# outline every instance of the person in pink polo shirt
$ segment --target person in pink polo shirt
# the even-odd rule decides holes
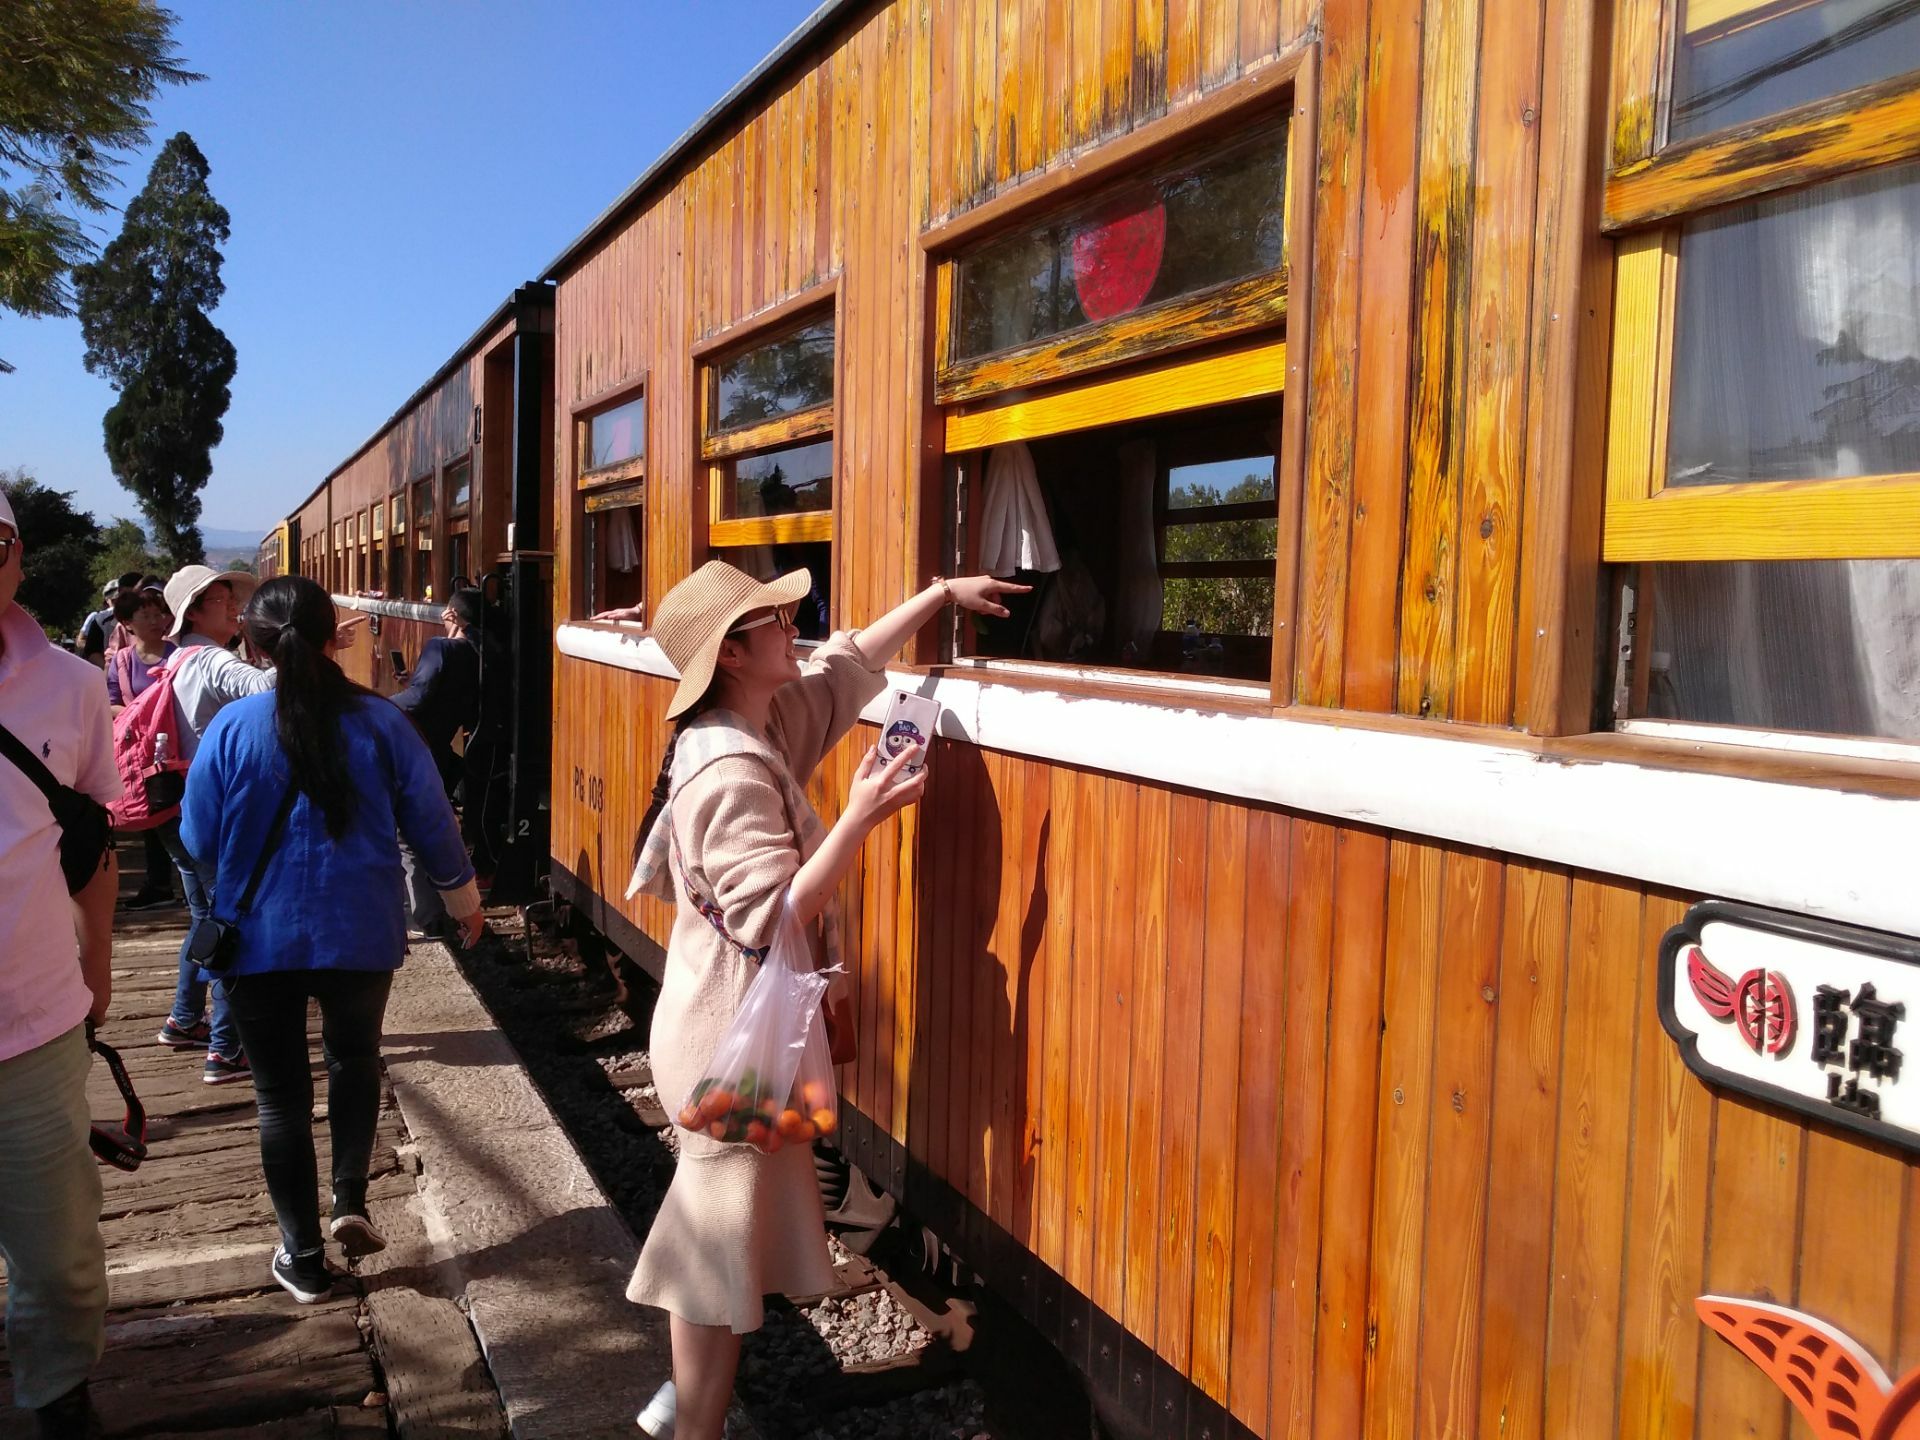
[[[110,849],[93,880],[71,898],[60,860],[60,829],[46,795],[15,763],[0,756],[0,1251],[8,1270],[7,1335],[16,1404],[37,1411],[41,1436],[80,1440],[102,1433],[87,1393],[88,1374],[102,1351],[108,1290],[99,1218],[103,1191],[89,1144],[90,1117],[84,1089],[90,1061],[84,1022],[105,1019],[111,991],[111,924],[117,875]],[[23,575],[23,541],[4,491],[0,491],[0,724],[61,783],[106,802],[119,797],[107,695],[97,668],[56,646],[14,601]]]

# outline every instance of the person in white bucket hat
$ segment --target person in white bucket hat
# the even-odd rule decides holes
[[[212,719],[228,703],[273,688],[274,672],[252,666],[226,648],[239,635],[241,611],[259,582],[247,572],[220,572],[204,565],[188,565],[171,575],[163,589],[166,603],[174,618],[168,637],[179,640],[180,649],[170,664],[177,723],[170,740],[175,758],[191,761]],[[182,939],[174,1005],[158,1036],[160,1043],[179,1050],[206,1050],[202,1080],[211,1085],[249,1079],[250,1072],[221,984],[205,980],[188,953],[188,939]],[[177,817],[158,828],[159,838],[180,874],[191,918],[196,922],[212,911],[211,867],[201,865],[182,843]],[[210,982],[212,991],[210,1017],[207,1013]]]

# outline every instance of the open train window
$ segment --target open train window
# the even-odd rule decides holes
[[[387,544],[387,501],[383,498],[374,502],[371,512],[372,532],[370,556],[369,589],[382,596],[387,593],[385,560]]]
[[[831,627],[835,476],[835,317],[828,301],[760,327],[750,338],[725,337],[719,346],[703,347],[699,367],[702,424],[700,450],[708,484],[707,543],[710,553],[764,579],[796,568],[809,571],[813,588],[795,616],[802,640],[823,639]]]
[[[583,567],[586,615],[615,611],[630,611],[643,604],[645,596],[645,510],[648,445],[647,383],[644,375],[577,406],[573,416],[577,489],[582,490],[581,509],[585,547]]]
[[[1616,250],[1603,558],[1616,563],[1615,616],[1620,646],[1611,684],[1612,718],[1623,729],[1672,733],[1700,726],[1748,728],[1712,738],[1841,750],[1920,740],[1920,126],[1920,10],[1894,0],[1818,0],[1790,5],[1749,0],[1668,0],[1671,58],[1644,26],[1624,27],[1617,42],[1615,144],[1604,209]]]
[[[1034,589],[1009,601],[1007,619],[978,618],[958,632],[957,658],[1037,662],[1180,675],[1196,680],[1270,682],[1279,543],[1276,457],[1280,418],[1277,396],[1007,442],[955,457],[949,469],[955,569],[1009,575]]]

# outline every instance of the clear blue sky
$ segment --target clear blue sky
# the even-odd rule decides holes
[[[816,0],[520,0],[174,0],[177,41],[187,64],[208,79],[164,92],[154,106],[153,144],[122,165],[123,200],[142,185],[154,151],[184,128],[209,158],[212,190],[232,215],[224,301],[214,315],[239,352],[232,404],[204,498],[203,527],[263,532],[374,431],[522,281],[532,279],[633,179],[808,15]],[[138,513],[132,496],[114,481],[101,448],[101,419],[114,394],[84,370],[76,320],[28,321],[0,312],[0,352],[18,371],[0,377],[0,468],[22,465],[105,521]],[[119,231],[117,213],[98,217],[101,243]]]

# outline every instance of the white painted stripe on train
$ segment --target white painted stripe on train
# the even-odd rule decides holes
[[[1002,751],[1315,814],[1913,935],[1920,935],[1920,887],[1912,869],[1920,850],[1920,801],[1613,761],[1566,761],[1511,747],[1426,734],[1403,734],[1274,716],[1223,713],[1103,697],[1083,697],[950,676],[937,679],[889,672],[890,684],[932,696],[943,705],[941,734]],[[678,677],[656,642],[639,634],[563,624],[555,633],[561,654],[665,679]],[[884,695],[862,717],[877,724],[884,707]]]

